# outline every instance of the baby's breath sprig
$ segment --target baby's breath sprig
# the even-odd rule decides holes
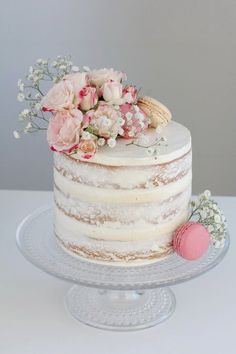
[[[134,145],[138,147],[146,149],[146,151],[147,155],[152,156],[156,159],[158,158],[160,147],[167,146],[168,146],[166,137],[161,135],[162,131],[162,128],[158,127],[156,130],[157,134],[157,136],[155,140],[150,145],[149,142],[149,137],[144,134],[142,134],[138,137],[130,142],[125,146]]]
[[[21,111],[18,117],[19,121],[25,123],[25,125],[21,130],[13,132],[15,138],[19,138],[22,133],[32,133],[41,130],[47,130],[48,123],[49,119],[46,113],[42,111],[40,103],[44,95],[44,89],[47,81],[55,83],[59,82],[66,74],[79,71],[79,68],[73,64],[70,56],[57,56],[55,60],[46,59],[38,59],[34,65],[29,67],[28,73],[25,77],[25,80],[19,79],[17,85],[19,91],[17,97],[18,101],[27,103],[29,106]]]
[[[227,231],[226,219],[222,211],[219,207],[216,201],[212,199],[210,191],[206,190],[204,193],[200,194],[196,200],[191,201],[191,213],[188,220],[192,219],[204,225],[208,230],[211,236],[212,241],[214,246],[217,248],[223,247],[225,242],[225,235]]]

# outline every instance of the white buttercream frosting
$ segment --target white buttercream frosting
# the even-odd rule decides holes
[[[177,122],[172,121],[162,130],[162,135],[166,137],[167,142],[167,146],[163,146],[159,147],[158,157],[157,160],[152,156],[148,156],[145,148],[144,148],[133,145],[126,146],[130,143],[130,140],[119,138],[115,147],[116,148],[109,148],[108,146],[100,147],[96,154],[89,160],[90,163],[96,163],[111,166],[123,166],[152,165],[169,162],[188,152],[191,147],[191,136],[188,129]],[[155,141],[158,136],[155,129],[149,128],[146,133],[149,140],[149,146]],[[89,161],[87,160],[82,158],[78,155],[73,155],[74,158],[82,161]]]
[[[112,149],[106,146],[100,149],[91,160],[84,160],[76,156],[71,157],[60,153],[56,153],[54,162],[55,200],[55,232],[65,247],[84,257],[100,259],[111,259],[115,261],[134,259],[137,251],[137,259],[165,255],[171,250],[171,243],[173,231],[188,218],[188,206],[191,193],[192,168],[191,143],[191,137],[188,129],[175,122],[171,122],[163,131],[167,139],[167,147],[160,147],[157,158],[146,155],[146,149],[132,145],[127,146],[128,141],[124,139],[119,139],[116,147]],[[147,132],[150,141],[155,140],[157,134],[153,128]]]

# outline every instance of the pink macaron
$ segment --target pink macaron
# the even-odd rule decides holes
[[[208,231],[205,226],[199,223],[195,222],[187,222],[176,229],[173,239],[173,247],[177,254],[184,258],[188,260],[195,260],[201,257],[208,249],[210,240],[210,236]]]

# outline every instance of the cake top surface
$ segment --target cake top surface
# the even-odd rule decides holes
[[[148,144],[141,144],[137,145],[133,143],[133,140],[119,138],[115,147],[111,148],[107,145],[100,148],[95,155],[88,160],[83,158],[79,155],[73,154],[72,157],[81,161],[85,161],[91,163],[96,163],[104,165],[117,166],[154,165],[169,162],[180,157],[189,152],[191,148],[191,136],[189,130],[185,127],[177,122],[171,121],[162,131],[161,135],[165,141],[156,147],[156,142],[161,139],[155,129],[149,128],[146,132],[145,136],[148,140]],[[157,149],[157,154],[150,154],[156,149]],[[149,153],[149,146],[151,150]]]

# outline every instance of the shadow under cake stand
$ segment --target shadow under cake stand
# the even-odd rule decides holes
[[[174,312],[176,304],[175,296],[168,286],[187,281],[204,273],[218,264],[223,258],[229,246],[229,236],[227,235],[224,247],[217,249],[211,246],[202,258],[195,261],[186,261],[174,253],[163,259],[151,264],[140,266],[114,266],[92,262],[74,257],[64,251],[57,243],[53,234],[53,216],[52,205],[38,209],[24,219],[17,229],[17,245],[26,259],[47,273],[70,282],[74,284],[67,293],[65,302],[67,308],[74,318],[88,325],[103,329],[125,331],[143,329],[153,326],[165,320]]]

